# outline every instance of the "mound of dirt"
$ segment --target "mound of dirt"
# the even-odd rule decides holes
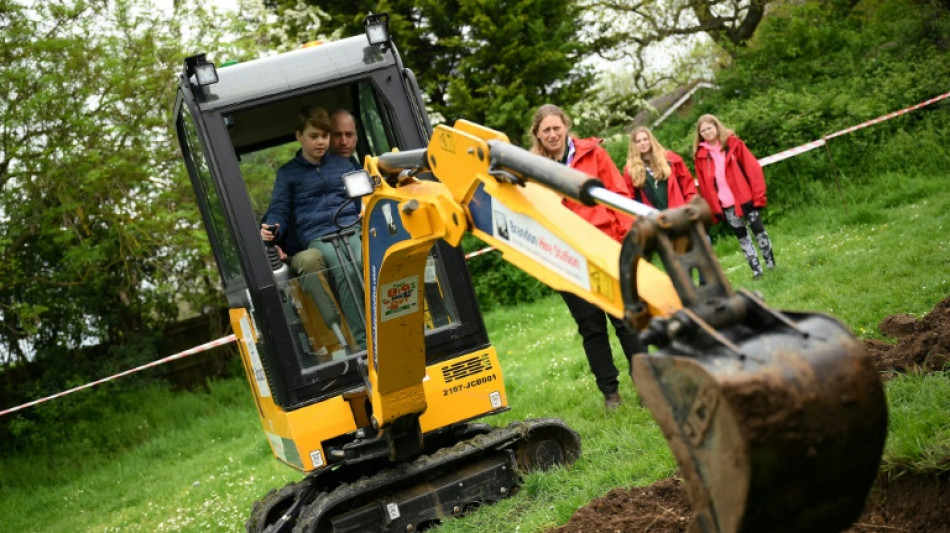
[[[593,500],[587,505],[577,510],[568,523],[547,533],[630,533],[637,532],[674,533],[685,532],[692,516],[689,500],[681,480],[674,476],[657,482],[649,486],[630,489],[613,489],[602,497]]]
[[[865,510],[853,526],[843,533],[869,533],[883,531],[896,531],[912,533],[950,533],[950,476],[946,472],[942,475],[898,474],[893,473],[889,476],[881,474],[873,487],[866,503]]]
[[[943,370],[950,362],[950,296],[936,305],[931,312],[919,319],[907,314],[892,315],[881,321],[878,327],[883,335],[897,340],[897,344],[891,344],[884,341],[873,339],[864,341],[866,348],[875,361],[879,370],[886,376],[901,372]]]
[[[674,476],[648,486],[629,489],[615,489],[577,510],[568,523],[546,533],[685,533],[693,515],[682,481]],[[909,533],[950,533],[950,473],[924,475],[893,472],[878,478],[870,493],[863,513],[851,528],[842,533],[902,532]],[[869,353],[884,376],[892,376],[902,372],[943,370],[950,362],[950,296],[937,305],[932,311],[920,319],[905,314],[891,315],[880,322],[879,327],[882,334],[897,340],[896,344],[875,340],[864,341]]]
[[[665,479],[646,487],[637,487],[629,490],[615,489],[578,510],[564,526],[548,531],[548,533],[686,533],[692,514],[682,481],[675,477]],[[950,475],[917,475],[906,473],[902,475],[880,476],[870,494],[864,511],[852,527],[842,533],[866,533],[899,531],[905,533],[950,533]]]

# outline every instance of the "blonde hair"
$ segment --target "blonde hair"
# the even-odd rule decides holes
[[[646,180],[646,166],[641,153],[637,150],[635,139],[639,133],[646,133],[650,142],[650,156],[649,164],[655,178],[659,181],[664,181],[668,179],[671,173],[671,168],[666,157],[666,150],[647,127],[640,126],[634,129],[630,135],[627,158],[625,168],[631,177],[632,184],[638,188],[642,187]]]
[[[731,135],[734,135],[734,131],[725,127],[719,119],[715,115],[709,114],[705,114],[698,119],[695,131],[693,146],[693,153],[695,153],[703,139],[699,132],[701,126],[705,123],[712,123],[717,129],[719,143],[722,147],[726,147],[726,142]]]
[[[567,130],[565,136],[569,135],[569,131],[572,125],[571,120],[564,111],[554,104],[545,104],[538,108],[533,117],[530,133],[531,141],[531,145],[530,152],[536,154],[547,156],[553,155],[548,153],[541,143],[538,137],[538,130],[541,122],[549,116],[556,116],[560,118],[564,124]]]

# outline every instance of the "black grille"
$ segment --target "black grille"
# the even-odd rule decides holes
[[[442,368],[443,376],[446,383],[447,383],[486,371],[492,368],[491,360],[488,354],[472,357]]]

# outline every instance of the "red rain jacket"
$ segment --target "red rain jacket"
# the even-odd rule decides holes
[[[625,185],[624,180],[606,150],[599,145],[603,140],[596,138],[583,139],[573,138],[575,152],[570,167],[600,179],[606,189],[626,196],[630,196],[629,186]],[[632,219],[602,205],[586,206],[578,202],[568,199],[564,199],[563,204],[576,214],[587,220],[615,240],[620,242],[632,223]]]
[[[697,193],[693,177],[683,159],[673,151],[667,151],[666,156],[671,168],[671,176],[667,179],[668,209],[680,207],[688,203]],[[625,184],[633,191],[629,195],[635,200],[655,208],[641,188],[634,187],[629,172],[625,169],[623,177]]]
[[[741,216],[754,208],[764,208],[767,202],[764,175],[761,166],[756,158],[738,137],[732,135],[727,139],[725,153],[726,157],[725,177],[736,201],[735,209],[737,215]],[[723,221],[722,208],[718,198],[714,162],[707,148],[700,146],[695,153],[694,160],[696,175],[699,182],[699,192],[710,206],[715,222]]]

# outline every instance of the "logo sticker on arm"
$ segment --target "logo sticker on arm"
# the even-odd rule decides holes
[[[586,290],[591,290],[587,261],[585,257],[547,229],[529,217],[512,211],[503,204],[492,199],[492,210],[494,221],[492,228],[493,236],[499,239],[507,240],[514,248],[542,264],[546,265],[559,275]]]
[[[419,276],[411,276],[380,286],[380,307],[381,321],[387,321],[417,311],[419,307],[418,300],[419,293],[418,289],[419,285]]]

